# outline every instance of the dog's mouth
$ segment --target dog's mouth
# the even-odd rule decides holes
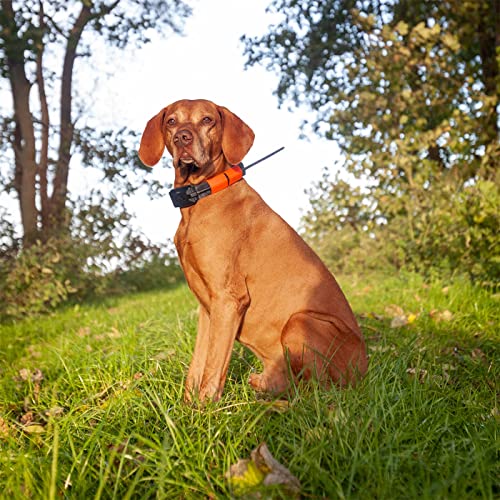
[[[185,183],[191,175],[196,174],[201,170],[201,168],[196,161],[190,156],[186,155],[182,155],[179,159],[177,163],[177,167],[181,170],[181,175]]]
[[[181,158],[179,161],[179,167],[187,169],[190,173],[194,173],[200,170],[199,166],[195,160],[189,157],[187,158]]]

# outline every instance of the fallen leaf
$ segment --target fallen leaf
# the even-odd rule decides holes
[[[44,378],[42,371],[39,369],[35,369],[33,373],[32,372],[31,380],[34,382],[41,382]]]
[[[408,324],[408,318],[405,314],[400,316],[395,316],[392,320],[390,326],[392,328],[399,328]]]
[[[399,306],[395,304],[391,304],[387,306],[386,306],[384,310],[388,317],[400,317],[405,315],[404,310]]]
[[[264,442],[251,452],[251,458],[240,460],[235,464],[231,466],[229,471],[226,476],[235,494],[240,495],[245,494],[257,486],[264,485],[264,486],[281,485],[292,495],[298,495],[301,486],[299,480],[291,474],[289,470],[277,461],[272,455]]]
[[[37,359],[38,359],[42,357],[42,353],[38,350],[37,351],[37,347],[33,345],[31,345],[27,347],[27,350],[30,356],[31,357]]]
[[[63,415],[65,410],[61,407],[56,407],[58,406],[48,409],[50,410],[45,411],[45,415],[48,417],[59,417]]]
[[[41,425],[37,424],[29,424],[31,425],[23,426],[23,431],[29,434],[40,434],[45,432],[45,428]]]
[[[479,348],[476,348],[471,351],[471,357],[476,360],[478,360],[485,364],[487,364],[487,358],[484,352]]]
[[[346,422],[348,421],[348,417],[341,407],[337,406],[333,404],[328,407],[328,413],[329,417],[333,422],[337,423],[342,422]]]
[[[20,417],[20,423],[24,425],[28,425],[32,422],[34,421],[34,413],[31,411],[29,411]]]
[[[21,380],[26,381],[30,378],[31,374],[30,370],[23,368],[24,369],[20,369],[18,373]]]
[[[263,441],[251,454],[251,458],[261,470],[269,469],[269,472],[264,479],[264,485],[274,485],[279,484],[283,485],[291,492],[298,493],[301,486],[299,480],[291,474],[289,470],[281,464],[272,456],[266,444]]]
[[[176,350],[174,349],[169,349],[161,352],[151,358],[152,359],[156,361],[165,361],[171,358],[176,355]]]
[[[10,433],[10,429],[6,421],[1,417],[0,418],[0,439],[6,439],[9,437]]]
[[[448,322],[452,320],[453,319],[453,315],[449,310],[439,311],[435,309],[434,309],[429,312],[430,317],[434,319],[435,321],[439,322],[443,321]]]
[[[453,318],[453,314],[448,310],[444,310],[440,316],[439,316],[442,321],[451,321]]]
[[[283,413],[284,413],[290,408],[290,404],[289,401],[285,400],[276,400],[274,401],[262,401],[262,403],[268,406],[270,412]]]
[[[428,373],[427,370],[423,369],[417,369],[413,367],[407,369],[407,373],[411,376],[418,376],[419,383],[423,383]]]
[[[375,346],[369,346],[369,350],[376,352],[380,352],[382,353],[395,349],[393,348],[395,347],[386,345],[386,346],[377,345]]]
[[[259,469],[253,461],[249,459],[240,459],[237,463],[231,466],[229,472],[226,476],[234,493],[238,496],[244,494],[262,483],[265,476],[265,473]]]
[[[78,330],[77,335],[77,336],[82,338],[87,336],[90,335],[91,332],[90,327],[86,326],[87,327],[82,327]]]
[[[116,339],[121,337],[123,335],[114,327],[112,327],[110,332],[107,333],[108,338],[112,339]]]

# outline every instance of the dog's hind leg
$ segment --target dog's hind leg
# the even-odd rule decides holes
[[[341,386],[354,383],[366,373],[367,363],[364,341],[360,333],[348,328],[343,322],[332,316],[312,311],[304,311],[292,315],[283,329],[281,340],[283,348],[290,363],[291,370],[295,376],[306,379],[315,378],[327,385],[332,381]]]

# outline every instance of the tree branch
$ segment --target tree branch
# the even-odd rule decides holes
[[[56,171],[54,181],[53,191],[51,199],[51,215],[61,220],[64,215],[64,211],[67,194],[67,187],[70,157],[71,157],[71,147],[73,140],[74,126],[71,120],[72,92],[72,82],[74,62],[76,57],[77,47],[84,29],[92,17],[92,14],[88,2],[83,2],[81,10],[74,24],[69,33],[66,48],[63,66],[60,103],[61,108],[60,123],[60,139],[58,159],[56,165]]]

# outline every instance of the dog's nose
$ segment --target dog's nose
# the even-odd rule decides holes
[[[189,144],[193,141],[193,137],[192,133],[188,130],[186,129],[182,129],[177,132],[174,136],[174,141],[175,143],[179,142],[184,146]]]

